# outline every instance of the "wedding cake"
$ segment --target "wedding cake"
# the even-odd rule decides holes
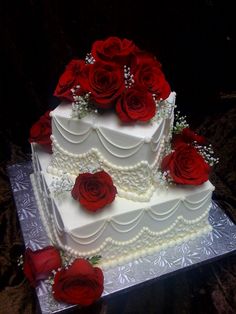
[[[53,244],[72,256],[78,257],[101,256],[101,263],[104,267],[118,264],[194,238],[211,230],[208,218],[214,188],[208,179],[211,168],[216,161],[211,146],[207,144],[205,139],[191,130],[184,117],[174,115],[176,94],[171,89],[163,74],[161,64],[153,55],[141,50],[131,40],[110,37],[93,43],[90,53],[83,59],[73,60],[68,64],[60,78],[54,94],[61,99],[60,105],[52,111],[45,114],[31,129],[30,138],[34,171],[31,177],[35,195],[43,224]]]

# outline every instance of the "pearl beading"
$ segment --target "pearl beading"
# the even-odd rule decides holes
[[[178,217],[177,221],[169,227],[162,231],[158,232],[150,231],[148,227],[143,227],[139,233],[134,237],[130,240],[126,241],[116,241],[110,237],[106,238],[103,244],[96,249],[85,252],[80,252],[68,246],[63,244],[57,236],[57,245],[59,244],[60,247],[71,255],[79,257],[79,256],[84,257],[98,255],[102,255],[103,262],[106,263],[113,259],[121,258],[125,258],[125,255],[136,254],[141,250],[145,252],[151,249],[152,250],[155,246],[155,249],[162,249],[165,247],[172,246],[187,240],[192,239],[198,236],[204,232],[211,230],[208,221],[208,208],[206,212],[197,219],[192,221],[187,221],[182,216]],[[53,233],[56,234],[56,230],[54,228]]]

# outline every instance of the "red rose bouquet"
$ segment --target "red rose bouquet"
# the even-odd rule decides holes
[[[153,118],[156,114],[158,102],[162,99],[166,99],[170,93],[170,87],[163,74],[161,66],[154,56],[139,49],[131,40],[114,37],[110,37],[104,40],[99,40],[94,42],[91,48],[91,52],[86,56],[85,60],[72,60],[67,66],[60,78],[54,93],[55,96],[72,102],[73,109],[79,118],[83,117],[86,113],[93,109],[98,110],[114,110],[117,114],[121,121],[126,123],[139,121],[146,122]]]
[[[178,113],[175,120],[176,124],[173,129],[172,139],[168,154],[164,156],[161,164],[161,168],[164,174],[165,179],[169,182],[173,182],[178,184],[191,185],[200,185],[209,179],[211,168],[214,164],[218,162],[218,158],[213,157],[214,153],[210,144],[208,146],[204,137],[199,135],[190,129],[184,117],[180,117]]]

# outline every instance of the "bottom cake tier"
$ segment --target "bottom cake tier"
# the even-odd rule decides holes
[[[42,221],[53,244],[59,247],[70,255],[77,257],[90,257],[96,255],[101,255],[101,263],[104,267],[111,266],[144,256],[169,246],[173,246],[211,231],[211,227],[208,221],[208,216],[211,205],[212,193],[214,186],[208,181],[200,186],[171,186],[167,189],[163,188],[156,190],[149,202],[134,202],[117,196],[114,202],[99,212],[91,213],[82,208],[79,203],[72,198],[70,192],[66,192],[56,195],[52,193],[52,183],[59,179],[45,172],[50,160],[50,155],[42,151],[36,144],[33,149],[33,157],[34,173],[30,176]]]

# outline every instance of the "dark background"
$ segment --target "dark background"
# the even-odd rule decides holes
[[[220,99],[222,93],[228,94],[235,90],[235,58],[234,15],[233,2],[208,0],[190,1],[138,1],[122,0],[118,1],[102,0],[76,1],[23,0],[19,1],[1,1],[1,23],[0,27],[1,59],[0,67],[1,71],[0,98],[2,111],[0,121],[2,134],[23,147],[27,147],[28,130],[34,121],[50,107],[54,106],[58,102],[52,95],[58,79],[68,61],[75,56],[82,58],[89,52],[93,41],[113,35],[131,39],[140,47],[154,53],[161,62],[167,78],[173,90],[177,92],[177,101],[178,107],[183,113],[188,115],[190,120],[201,121],[204,116],[214,114],[222,109]]]
[[[154,53],[161,62],[166,76],[172,88],[177,94],[177,104],[182,113],[187,115],[189,123],[207,137],[212,144],[220,161],[212,173],[211,180],[216,187],[214,196],[228,215],[236,222],[236,173],[235,169],[236,151],[236,142],[235,29],[235,18],[234,1],[198,0],[154,1],[146,0],[141,2],[126,0],[115,1],[109,0],[58,1],[54,0],[21,0],[17,1],[0,1],[0,131],[0,314],[17,313],[35,314],[37,306],[34,291],[30,287],[16,261],[20,254],[24,253],[24,246],[7,172],[7,165],[27,160],[30,152],[28,137],[30,127],[45,111],[57,105],[58,101],[52,95],[59,77],[68,61],[74,57],[83,58],[90,48],[93,41],[113,35],[132,39],[139,47]],[[129,293],[110,298],[78,313],[141,314],[145,313],[172,314],[236,314],[236,255],[234,254],[217,261],[175,274],[170,277],[161,279],[150,286],[138,287]]]

